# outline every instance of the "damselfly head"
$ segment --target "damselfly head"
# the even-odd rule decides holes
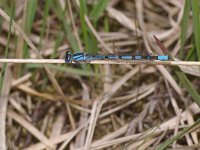
[[[71,51],[67,50],[65,54],[65,62],[70,62],[71,60]]]

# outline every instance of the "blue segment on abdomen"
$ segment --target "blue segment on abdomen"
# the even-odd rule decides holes
[[[135,59],[142,59],[142,56],[135,56]]]
[[[169,56],[161,55],[160,57],[159,55],[157,59],[160,60],[165,61],[169,60]]]
[[[122,59],[128,59],[128,60],[133,58],[131,57],[133,56],[121,56]]]
[[[81,61],[86,59],[82,56],[80,57],[76,56],[78,57],[73,57],[74,60]]]
[[[114,55],[110,55],[109,54],[108,59],[119,59],[119,56]]]
[[[85,55],[81,54],[79,55],[75,54],[77,55],[73,55],[72,59],[73,57],[73,60],[81,61],[85,60]]]
[[[105,56],[98,55],[94,57],[97,59],[101,59],[99,60],[105,59]]]

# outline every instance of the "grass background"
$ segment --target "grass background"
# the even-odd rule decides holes
[[[23,65],[15,64],[10,65],[0,64],[1,71],[0,82],[1,100],[5,97],[3,87],[12,79],[11,90],[7,96],[8,105],[4,105],[7,109],[7,116],[5,130],[7,145],[4,140],[0,141],[9,147],[18,148],[28,147],[34,149],[36,143],[42,143],[44,147],[48,145],[56,149],[73,149],[84,146],[88,149],[93,143],[93,147],[109,149],[164,149],[168,147],[175,150],[178,146],[183,149],[198,147],[198,130],[194,130],[199,126],[198,116],[200,101],[200,84],[199,80],[200,72],[199,67],[181,68],[144,66],[122,65],[43,65],[27,64]],[[166,0],[158,2],[153,0],[141,1],[109,1],[105,0],[93,1],[80,0],[74,1],[53,0],[43,1],[33,0],[25,1],[21,0],[15,1],[0,0],[0,54],[1,58],[63,58],[66,49],[76,52],[82,51],[93,54],[97,53],[104,54],[112,53],[119,54],[148,54],[150,48],[155,55],[160,53],[159,44],[152,38],[155,34],[167,49],[169,54],[176,58],[187,61],[200,61],[200,39],[199,0],[180,2]],[[73,132],[72,140],[69,136],[51,146],[53,142],[64,134]],[[6,70],[11,70],[12,78],[6,78]],[[156,126],[161,126],[162,131],[157,128],[152,132]],[[86,122],[90,122],[83,127],[81,125]],[[100,140],[95,146],[94,140]],[[6,116],[5,110],[1,115]],[[81,132],[79,128],[84,128]],[[98,121],[94,119],[99,117]]]

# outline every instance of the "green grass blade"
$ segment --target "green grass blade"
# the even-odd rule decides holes
[[[90,32],[88,34],[88,40],[91,41],[87,44],[89,45],[88,53],[96,54],[98,52],[99,48],[98,47],[98,43],[94,35]]]
[[[44,10],[43,19],[42,28],[40,34],[40,40],[39,49],[40,49],[44,46],[40,45],[42,44],[42,40],[44,39],[46,26],[47,25],[47,21],[49,13],[49,11],[52,5],[52,0],[48,0],[46,1],[45,2]]]
[[[59,1],[56,1],[56,7],[53,7],[55,12],[57,15],[59,19],[62,23],[62,26],[66,34],[67,38],[67,39],[69,42],[73,50],[73,51],[78,52],[79,50],[79,48],[76,40],[72,32],[72,28],[71,27],[67,21],[65,16],[66,12],[66,10],[62,10],[61,6],[60,5]]]
[[[105,32],[109,32],[110,31],[109,24],[109,20],[107,16],[104,18],[104,30]]]
[[[42,24],[41,30],[40,33],[40,40],[38,48],[40,50],[44,49],[46,43],[42,43],[43,39],[44,40],[47,27],[47,22],[49,14],[50,9],[52,5],[53,0],[52,2],[52,0],[48,0],[43,2],[45,3],[44,6],[44,11],[41,13],[43,13]],[[47,76],[43,78],[43,82],[41,86],[41,88],[44,90],[47,86],[48,82],[48,78]],[[51,54],[54,55],[55,53],[55,49],[54,52]]]
[[[28,2],[27,7],[26,19],[25,26],[25,32],[28,36],[30,34],[33,26],[34,18],[35,20],[35,15],[37,10],[38,0],[28,0],[30,1],[26,1]],[[29,58],[29,54],[28,47],[27,43],[24,44],[23,53],[23,57],[25,58]]]
[[[194,88],[192,84],[184,73],[179,71],[176,71],[176,74],[183,85],[187,90],[195,102],[200,106],[200,96]]]
[[[2,32],[3,18],[1,17],[0,17],[0,35]]]
[[[14,15],[14,1],[12,0],[11,5],[11,12],[10,21],[11,19],[9,26],[9,31],[7,39],[6,47],[4,55],[6,59],[7,58],[8,58],[9,47],[11,36],[11,31],[12,23]],[[2,72],[0,74],[0,93],[1,93],[3,85],[4,78],[6,66],[8,64],[3,64]]]
[[[199,16],[200,12],[199,7],[199,0],[192,0],[190,1],[191,3],[193,15],[193,26],[194,30],[195,44],[196,49],[198,57],[199,62],[200,60],[200,21]]]
[[[54,46],[53,53],[51,55],[51,59],[57,58],[56,57],[56,51],[61,44],[63,40],[65,35],[64,36],[63,32],[59,32],[57,36],[56,37],[56,41]]]
[[[97,25],[98,20],[103,13],[108,3],[108,0],[102,0],[98,1],[98,3],[96,5],[95,4],[91,12],[90,13],[90,17],[93,21],[93,26],[96,27]],[[96,39],[92,33],[90,32],[89,31],[89,36],[90,34],[89,39],[90,37],[89,41],[93,41],[89,43],[90,48],[89,51],[91,53],[97,53],[98,51],[98,44]]]
[[[185,59],[185,61],[189,61],[196,60],[197,59],[196,55],[195,48],[193,45],[192,48],[191,47]]]
[[[89,41],[88,36],[89,36],[87,30],[87,26],[85,20],[86,9],[84,8],[86,8],[86,4],[85,0],[80,0],[80,13],[79,11],[80,16],[81,26],[83,34],[84,43],[85,45],[86,51],[89,51],[90,49],[89,45]]]
[[[26,24],[26,33],[29,34],[30,34],[33,24],[37,8],[38,2],[38,0],[29,0],[28,3],[27,9]]]
[[[180,53],[180,57],[182,60],[183,56],[183,50],[186,39],[187,30],[189,18],[189,16],[191,5],[190,1],[186,0],[185,3],[184,12],[182,21],[181,26],[181,31],[180,40],[181,44]]]
[[[53,65],[49,64],[51,65],[48,65],[48,67],[53,69],[57,71],[68,73],[79,75],[86,76],[102,76],[102,75],[95,73],[91,71],[85,70],[74,68],[70,68],[65,66],[61,66]],[[28,69],[43,68],[43,65],[39,64],[28,64],[26,65]]]
[[[189,131],[195,127],[200,124],[200,119],[198,119],[193,125],[187,128],[186,128],[178,133],[176,136],[169,139],[165,142],[160,145],[157,149],[158,150],[164,150],[175,141],[183,137],[186,133],[191,132]]]
[[[94,18],[95,23],[103,13],[108,4],[108,0],[99,0],[97,4],[95,5],[90,14],[90,18],[91,16],[93,20]]]

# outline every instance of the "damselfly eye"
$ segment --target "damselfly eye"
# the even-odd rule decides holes
[[[65,61],[68,62],[71,60],[71,52],[70,51],[66,51],[65,57]]]

